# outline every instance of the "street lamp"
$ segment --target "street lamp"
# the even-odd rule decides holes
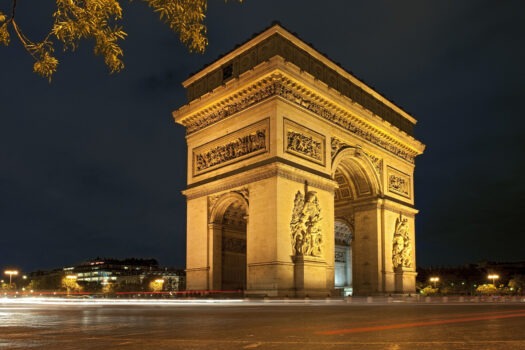
[[[17,276],[18,275],[18,271],[16,270],[5,270],[4,272],[7,276],[8,274],[10,279],[9,281],[9,285],[11,288],[12,281],[12,277],[13,275]]]
[[[490,274],[489,273],[488,278],[492,280],[492,285],[493,283],[494,287],[496,287],[495,282],[496,279],[499,279],[500,276],[496,274]]]
[[[440,278],[439,280],[439,277],[430,277],[430,282],[433,283],[434,287],[435,290],[436,287],[436,283],[439,282]]]

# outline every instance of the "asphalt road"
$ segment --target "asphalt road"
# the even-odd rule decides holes
[[[392,350],[405,349],[525,349],[525,303],[388,303],[307,302],[253,302],[150,304],[143,305],[119,303],[66,302],[20,303],[0,299],[0,349],[191,349],[388,349]]]

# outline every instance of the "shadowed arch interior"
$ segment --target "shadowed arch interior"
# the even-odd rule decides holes
[[[246,289],[246,281],[247,263],[246,254],[247,212],[247,203],[242,196],[236,193],[230,193],[221,197],[215,207],[216,210],[212,211],[212,220],[214,220],[214,250],[219,253],[220,259],[216,260],[213,267],[217,272],[217,277],[220,281],[220,289],[225,290],[233,290]]]
[[[344,218],[336,218],[334,222],[335,246],[335,262],[334,266],[335,272],[335,288],[340,288],[347,289],[346,292],[349,292],[352,285],[352,252],[351,247],[353,236],[353,225]]]

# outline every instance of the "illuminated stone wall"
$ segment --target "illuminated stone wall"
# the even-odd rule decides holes
[[[246,262],[246,294],[277,296],[317,296],[336,295],[342,292],[335,288],[336,270],[343,285],[336,286],[363,295],[379,293],[413,293],[415,289],[415,218],[413,178],[416,156],[423,152],[425,146],[411,136],[415,119],[285,30],[277,24],[183,82],[189,92],[190,102],[173,113],[175,120],[186,128],[188,149],[188,188],[184,191],[188,205],[187,234],[187,287],[194,290],[224,290],[223,244],[238,248],[234,241],[225,243],[225,218],[243,215],[241,232],[246,232],[246,249],[237,252]],[[352,232],[345,258],[352,261],[341,265],[341,245],[334,233],[336,220],[347,223]],[[284,46],[261,51],[268,39],[277,37],[305,55],[303,60],[291,59],[280,51]],[[344,93],[344,82],[336,88],[326,81],[350,82],[354,91],[362,91],[361,98],[351,99],[352,93]],[[321,70],[304,69],[305,61],[320,63]],[[243,212],[232,215],[232,208],[242,208]],[[248,56],[251,63],[240,68]],[[234,63],[231,73],[227,66]]]

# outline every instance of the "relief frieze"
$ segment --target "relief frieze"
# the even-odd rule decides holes
[[[195,176],[221,167],[268,151],[268,120],[265,120],[249,127],[240,130],[232,134],[205,145],[196,148],[193,152],[193,175]]]
[[[318,97],[310,93],[307,96],[295,86],[294,87],[288,86],[289,80],[280,75],[275,75],[258,82],[253,88],[242,91],[216,105],[188,118],[182,123],[186,128],[188,134],[191,134],[228,117],[268,98],[275,96],[279,96],[290,102],[302,107],[339,126],[361,138],[368,141],[413,164],[416,152],[406,150],[400,147],[374,129],[366,126],[356,120],[353,116],[346,113],[337,112],[333,112],[331,106]]]
[[[410,182],[410,176],[388,166],[387,174],[388,182],[388,190],[393,193],[409,198],[411,197],[410,194],[411,183]]]
[[[379,146],[401,158],[413,163],[414,161],[414,155],[410,154],[394,145],[380,136],[373,130],[366,130],[346,116],[334,113],[327,108],[316,101],[312,98],[307,98],[287,87],[279,82],[277,89],[277,93],[281,96],[294,103],[301,106],[357,135],[358,136]]]
[[[286,139],[285,150],[288,153],[296,155],[325,166],[325,146],[325,138],[321,135],[311,130],[285,119],[284,121],[285,125],[284,129],[286,133],[285,138]]]
[[[245,93],[241,93],[234,98],[233,96],[216,108],[206,110],[201,118],[192,118],[187,122],[184,123],[188,134],[191,134],[217,122],[226,118],[227,117],[245,109],[270,97],[276,95],[276,84],[269,80],[257,86],[257,90],[249,94]]]

